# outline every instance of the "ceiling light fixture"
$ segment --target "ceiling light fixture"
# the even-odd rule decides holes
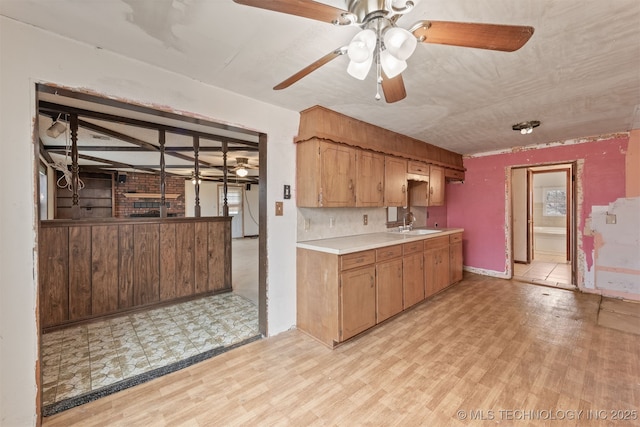
[[[59,114],[57,118],[53,121],[52,125],[46,130],[46,134],[50,137],[53,138],[57,138],[67,130],[66,126],[63,122],[59,121],[61,116],[61,114]]]
[[[194,186],[196,183],[196,177],[195,172],[192,172],[191,177],[191,181]],[[202,183],[202,181],[200,177],[197,178],[197,183],[200,184]]]
[[[380,87],[382,83],[382,72],[389,79],[396,77],[407,68],[407,60],[415,51],[417,44],[417,39],[411,32],[399,27],[395,27],[391,20],[384,17],[379,17],[367,22],[366,28],[357,33],[348,46],[347,51],[350,61],[347,71],[354,78],[364,80],[370,71],[372,64],[376,63],[376,78],[377,90],[375,100],[381,100]]]
[[[534,121],[530,121],[522,122],[512,125],[512,129],[515,131],[519,131],[523,135],[532,133],[533,132],[533,128],[540,126],[541,122],[537,120],[532,120]]]
[[[246,177],[248,174],[248,170],[243,167],[241,167],[235,171],[235,174],[239,177]]]

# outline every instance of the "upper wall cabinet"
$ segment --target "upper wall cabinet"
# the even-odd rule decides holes
[[[402,207],[407,206],[407,161],[403,159],[389,156],[385,156],[384,162],[385,166],[384,171],[384,177],[385,181],[384,188],[384,205],[388,207]]]
[[[409,162],[409,179],[411,180],[409,184],[409,202],[411,206],[443,206],[445,202],[445,172],[442,167],[431,165],[426,165],[428,172],[427,174],[416,173],[415,166],[412,173],[412,162]]]
[[[356,182],[356,150],[348,146],[328,142],[317,139],[313,139],[297,145],[297,206],[302,207],[350,207],[355,206],[356,196],[355,188]]]
[[[431,165],[429,175],[429,201],[428,206],[443,206],[445,202],[445,179],[444,170],[442,167]]]
[[[385,161],[384,156],[379,154],[362,150],[357,150],[356,155],[356,207],[380,207],[384,206],[384,181]]]

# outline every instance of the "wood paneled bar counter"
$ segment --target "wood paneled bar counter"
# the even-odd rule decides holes
[[[38,252],[40,293],[41,326],[45,330],[68,324],[202,295],[231,291],[231,217],[105,219],[101,220],[45,220],[40,223]]]

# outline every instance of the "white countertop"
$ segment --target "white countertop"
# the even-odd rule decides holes
[[[340,255],[383,247],[387,246],[449,235],[455,233],[463,232],[463,228],[445,228],[441,229],[432,229],[440,232],[423,235],[413,235],[405,233],[393,232],[383,232],[332,238],[297,242],[297,247],[312,250]]]

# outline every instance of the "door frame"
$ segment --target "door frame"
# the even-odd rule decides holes
[[[581,214],[581,210],[580,206],[577,202],[582,196],[580,177],[583,165],[583,162],[579,160],[572,161],[547,163],[539,163],[523,165],[514,165],[505,167],[505,178],[506,182],[505,191],[505,238],[507,242],[507,247],[506,256],[507,260],[505,276],[510,279],[513,278],[514,266],[513,249],[513,202],[512,179],[512,170],[522,168],[537,168],[567,166],[566,168],[558,168],[559,170],[568,169],[567,188],[571,193],[566,202],[571,205],[566,208],[571,215],[567,215],[567,240],[569,244],[567,254],[571,268],[571,281],[570,285],[578,288],[577,284],[580,279],[580,273],[577,269],[578,238],[582,235],[578,229],[578,219]],[[527,199],[529,204],[529,196]]]

